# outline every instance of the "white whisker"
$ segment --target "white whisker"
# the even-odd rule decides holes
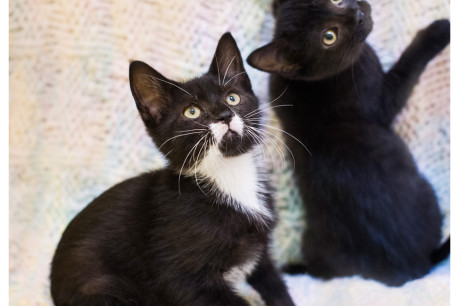
[[[257,140],[253,135],[250,135],[253,133],[249,130],[246,130],[247,133],[249,137],[252,137],[251,138],[257,146],[257,150],[259,150],[259,155],[262,156],[264,162],[266,162],[267,158],[266,158],[264,150],[262,150],[262,146],[265,145],[259,141],[261,140]]]
[[[188,129],[190,130],[186,130],[174,131],[177,133],[185,132],[200,131],[205,131],[209,129]]]
[[[251,118],[253,119],[248,118],[246,119],[245,120],[249,122],[253,122],[257,123],[261,121],[259,118]],[[268,121],[279,122],[279,120],[272,118],[264,118],[263,121]]]
[[[257,129],[253,127],[249,127],[252,129],[261,133],[263,137],[264,137],[273,145],[275,149],[279,154],[280,160],[281,158],[283,165],[283,169],[285,166],[285,159],[283,150],[278,146],[278,144],[267,135],[268,131],[260,130],[262,129]],[[272,166],[276,166],[275,162]]]
[[[253,136],[253,132],[248,129],[246,131],[248,136],[256,143],[259,151],[262,156],[264,161],[266,160],[266,157],[264,152],[261,148],[261,146],[264,144],[259,140],[258,140]]]
[[[219,85],[221,85],[220,78],[220,74],[219,65],[217,57],[217,53],[215,54],[215,58],[217,69],[218,77]]]
[[[206,128],[206,130],[208,130],[208,126],[205,125],[197,122],[196,121],[192,121],[192,123],[197,124]]]
[[[272,135],[281,142],[289,152],[292,158],[293,162],[293,167],[295,170],[295,164],[296,164],[294,155],[293,154],[293,153],[287,145],[281,138],[274,134],[266,130],[264,131]]]
[[[276,101],[283,96],[289,87],[289,83],[284,90],[278,97],[264,105],[265,106],[260,107],[255,110],[252,111],[245,115],[247,116],[244,117],[250,117],[251,114],[259,110],[263,110],[261,109],[264,108],[268,106]]]
[[[291,107],[294,105],[292,104],[286,104],[284,105],[277,105],[265,108],[260,108],[255,111],[258,111],[254,113],[254,111],[250,113],[249,113],[243,118],[250,118],[262,112],[267,110],[276,108],[281,107],[285,107],[289,106]]]
[[[267,133],[272,136],[276,138],[289,152],[292,158],[293,162],[293,167],[295,170],[295,163],[296,165],[295,158],[292,152],[285,142],[279,137],[277,135],[266,130],[262,130],[259,132]]]
[[[166,83],[176,87],[177,88],[183,91],[189,95],[193,97],[194,96],[187,91],[179,86],[175,84],[164,80],[153,76],[148,76],[150,77]]]
[[[173,149],[171,150],[164,155],[165,158],[173,151],[175,150]]]
[[[264,105],[263,107],[265,107],[273,103],[282,97],[285,93],[289,87],[289,84],[288,84],[281,94],[278,97]],[[251,113],[250,111],[247,115],[247,116],[254,112],[253,110]],[[260,108],[261,107],[257,108],[260,109]]]
[[[270,154],[272,160],[272,164],[275,165],[275,160],[274,156],[272,152],[263,139],[260,135],[259,136],[257,130],[256,132],[252,132],[253,136],[259,139],[259,143],[267,148],[267,149]],[[261,151],[263,152],[263,156],[264,160],[266,160],[265,151]],[[250,131],[249,129],[248,132]]]
[[[285,93],[289,87],[289,84],[288,84],[282,93],[276,98],[270,102],[265,105],[269,105],[274,102],[281,98]]]
[[[206,147],[208,142],[208,138],[206,138],[198,153],[196,160],[195,158],[194,168],[196,184],[203,194],[207,196],[207,195],[202,189],[198,180],[197,173],[197,166],[202,150]],[[209,134],[209,132],[208,132],[206,136],[210,135]]]
[[[201,131],[195,131],[197,132],[192,132],[186,133],[179,135],[174,136],[168,139],[159,146],[161,147],[158,147],[158,150],[160,150],[163,146],[164,145],[171,140],[179,137],[202,133]]]
[[[180,189],[180,180],[182,171],[188,158],[188,157],[192,152],[198,145],[201,141],[201,140],[205,138],[208,134],[205,135],[199,139],[199,141],[194,145],[186,156],[184,160],[183,164],[180,170],[178,178],[178,188],[179,194],[181,194]]]
[[[232,77],[226,82],[225,82],[224,86],[225,86],[234,78],[242,74],[247,73],[244,71],[242,72],[241,72],[237,74]]]
[[[230,67],[233,62],[233,61],[235,58],[235,57],[234,55],[228,66],[227,67],[226,71],[223,78],[222,84],[226,83],[225,82],[225,79],[227,74]]]
[[[311,153],[305,145],[298,139],[289,133],[283,130],[269,125],[261,124],[260,125],[275,129],[282,132],[296,140],[299,144],[301,144],[310,155],[310,156],[312,155]]]
[[[205,167],[206,167],[207,173],[211,173],[209,170],[208,164],[206,163],[204,163]],[[208,137],[205,141],[205,147],[207,147],[208,143],[209,142],[210,142]]]

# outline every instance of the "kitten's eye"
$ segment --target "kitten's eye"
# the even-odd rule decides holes
[[[197,106],[189,106],[184,112],[184,116],[185,116],[192,119],[200,117],[201,111]]]
[[[236,105],[240,103],[241,99],[239,95],[235,93],[232,93],[228,95],[226,99],[227,103],[231,105]]]
[[[328,46],[330,46],[334,44],[337,40],[337,35],[335,31],[331,30],[327,30],[323,35],[323,43]]]
[[[332,3],[336,5],[339,5],[343,3],[343,0],[331,0]]]

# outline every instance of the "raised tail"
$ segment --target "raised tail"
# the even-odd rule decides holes
[[[299,274],[303,274],[307,273],[307,269],[306,265],[302,264],[298,263],[300,264],[294,263],[296,264],[291,263],[291,264],[284,265],[281,269],[283,273],[291,274],[294,275]]]
[[[450,254],[450,235],[449,237],[445,242],[441,244],[439,248],[433,251],[430,257],[432,264],[435,265],[440,262],[447,258]]]

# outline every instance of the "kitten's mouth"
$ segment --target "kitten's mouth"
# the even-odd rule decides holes
[[[210,125],[211,131],[215,139],[217,144],[219,144],[224,141],[234,140],[238,138],[241,139],[243,134],[243,127],[244,125],[242,120],[238,116],[234,116],[228,123],[221,122],[217,122]]]
[[[242,135],[241,135],[237,132],[229,128],[222,137],[219,142],[219,147],[225,147],[227,148],[231,146],[235,146],[239,144],[238,143],[242,141]]]
[[[226,133],[224,134],[222,139],[228,139],[233,137],[236,136],[240,138],[242,137],[238,134],[239,133],[231,129],[228,129]]]
[[[242,150],[244,146],[243,142],[243,137],[235,131],[230,129],[228,129],[228,130],[223,136],[219,142],[218,147],[221,152],[224,156],[233,156],[241,154],[243,150]]]
[[[243,135],[244,125],[243,121],[239,116],[235,115],[227,123],[221,121],[211,124],[210,128],[216,144],[224,156],[234,156],[240,154],[245,151],[247,146],[247,139]]]

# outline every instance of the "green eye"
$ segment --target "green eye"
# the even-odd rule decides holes
[[[184,116],[186,116],[188,118],[194,119],[199,117],[201,113],[201,110],[196,106],[189,106],[184,112]]]
[[[241,99],[239,95],[235,93],[232,93],[228,95],[226,99],[227,103],[231,105],[236,105],[240,103]]]
[[[331,0],[332,3],[336,5],[339,5],[343,3],[343,0]]]
[[[330,46],[334,44],[337,40],[337,35],[335,31],[331,30],[327,30],[323,35],[323,42],[325,45]]]

